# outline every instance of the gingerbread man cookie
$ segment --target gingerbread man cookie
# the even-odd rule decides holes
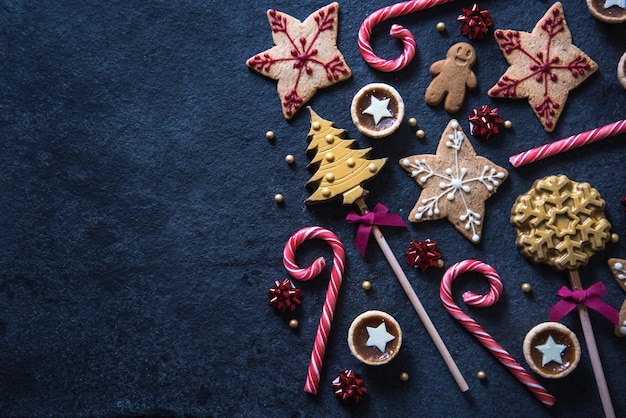
[[[434,78],[427,89],[425,96],[426,103],[431,106],[437,106],[444,100],[444,109],[450,113],[455,113],[459,111],[463,103],[466,89],[475,89],[477,86],[477,79],[474,73],[471,69],[476,61],[476,53],[473,47],[467,43],[462,42],[454,45],[448,50],[445,60],[441,60],[432,64],[429,71]]]

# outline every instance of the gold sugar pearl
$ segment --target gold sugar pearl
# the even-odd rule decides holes
[[[610,238],[610,242],[612,243],[616,243],[619,242],[619,235],[615,233],[612,233]]]
[[[378,172],[377,171],[378,169],[375,164],[372,163],[368,165],[368,170],[372,173]]]
[[[506,120],[504,123],[504,127],[507,129],[510,129],[512,126],[512,122],[510,120]]]
[[[409,379],[409,374],[406,372],[402,372],[400,375],[400,380],[404,382],[408,381]]]
[[[330,182],[331,183],[335,181],[335,177],[333,173],[327,173],[325,176],[326,181]]]
[[[331,196],[331,192],[329,188],[323,188],[322,191],[322,195],[325,197],[329,197]]]
[[[289,326],[293,329],[295,329],[299,327],[299,323],[298,320],[294,319],[293,319],[289,321]]]
[[[437,31],[442,32],[446,30],[446,26],[444,22],[438,22],[436,25],[436,27]]]
[[[421,139],[425,137],[425,132],[422,130],[420,129],[416,131],[416,137]]]
[[[285,160],[287,164],[293,164],[295,161],[295,157],[293,155],[289,154],[290,155],[285,156]]]
[[[445,264],[443,259],[439,259],[435,262],[437,262],[437,267],[440,268],[444,267],[444,263]]]
[[[350,167],[354,167],[355,165],[355,160],[352,158],[348,158],[346,161],[347,166]]]
[[[312,123],[312,126],[311,124],[313,130],[318,131],[321,129],[321,124],[317,121],[316,121]]]
[[[371,289],[372,285],[370,281],[363,281],[362,286],[363,289],[366,290],[366,291]]]
[[[417,126],[417,122],[416,118],[409,118],[407,122],[410,127],[415,127]]]
[[[276,137],[275,136],[274,132],[270,130],[266,132],[265,136],[267,140],[272,140]]]
[[[522,291],[526,293],[528,293],[532,291],[532,287],[530,283],[523,283],[521,286]]]
[[[485,371],[481,370],[479,371],[478,371],[476,375],[479,380],[484,380],[486,379],[486,375]]]
[[[329,134],[328,133],[325,137],[326,142],[329,144],[330,144],[334,143],[335,137],[333,135]]]
[[[325,154],[325,158],[327,162],[333,162],[335,159],[335,157],[333,153],[332,152],[328,152]]]
[[[284,196],[281,194],[276,194],[274,197],[275,202],[279,204],[284,202]]]

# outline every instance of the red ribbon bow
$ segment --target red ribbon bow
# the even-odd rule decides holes
[[[363,215],[361,215],[355,212],[350,212],[346,217],[346,221],[350,223],[358,223],[359,225],[355,238],[355,244],[361,254],[365,255],[366,248],[373,225],[407,227],[399,215],[388,213],[389,209],[381,203],[377,203],[373,210]]]
[[[550,321],[558,321],[568,314],[579,304],[583,304],[604,316],[614,324],[617,325],[619,321],[619,312],[600,298],[608,293],[606,287],[600,282],[596,282],[587,289],[576,290],[572,291],[564,285],[557,293],[557,296],[563,298],[549,310]]]

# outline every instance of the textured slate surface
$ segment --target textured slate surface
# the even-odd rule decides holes
[[[3,416],[401,416],[603,416],[586,349],[578,369],[564,380],[541,381],[560,401],[548,412],[502,366],[444,311],[437,292],[443,269],[405,271],[472,389],[461,395],[377,246],[372,241],[364,259],[352,244],[355,227],[342,221],[348,211],[335,203],[305,208],[308,157],[304,153],[310,118],[303,110],[288,122],[282,118],[275,83],[245,68],[245,60],[273,45],[265,11],[272,7],[303,20],[324,2],[128,1],[0,2],[0,407]],[[470,93],[458,117],[467,133],[467,113],[482,104],[497,106],[514,127],[487,141],[471,138],[477,153],[510,170],[510,177],[488,202],[482,243],[474,246],[445,221],[383,229],[390,246],[404,266],[403,253],[411,239],[436,239],[448,265],[470,257],[490,263],[503,276],[504,294],[498,305],[485,310],[465,308],[523,365],[522,342],[527,330],[548,319],[547,309],[557,301],[553,293],[567,281],[564,275],[526,261],[515,248],[515,234],[508,221],[512,203],[538,178],[557,173],[592,184],[607,202],[606,213],[616,233],[626,236],[626,217],[618,200],[626,193],[624,167],[626,137],[622,135],[518,170],[508,166],[508,155],[626,117],[626,92],[618,84],[614,69],[626,46],[626,25],[609,26],[592,18],[583,1],[564,0],[565,14],[576,44],[599,64],[599,71],[572,92],[555,132],[546,134],[525,101],[489,99],[486,92],[508,67],[490,33],[484,41],[471,41],[477,51],[478,89]],[[359,147],[373,147],[372,157],[390,157],[382,174],[368,184],[370,206],[379,201],[406,217],[421,190],[394,162],[407,155],[433,152],[450,116],[441,108],[429,108],[422,98],[430,80],[428,65],[442,58],[451,44],[462,40],[455,18],[468,1],[459,1],[392,21],[407,26],[419,40],[416,60],[400,73],[384,74],[370,69],[361,58],[355,41],[362,19],[387,3],[380,1],[342,1],[338,45],[354,75],[349,81],[318,92],[309,105],[359,142]],[[295,332],[287,326],[290,315],[280,316],[267,306],[266,292],[275,280],[287,277],[282,264],[282,247],[293,232],[311,224],[333,229],[347,247],[347,267],[317,396],[306,395],[302,390],[328,277],[297,284],[304,292],[303,306],[294,313],[301,327]],[[403,95],[408,117],[415,117],[428,136],[420,141],[406,123],[390,138],[374,140],[361,136],[351,122],[349,106],[355,91],[369,82],[388,82]],[[400,355],[385,367],[366,367],[351,356],[345,340],[352,319],[369,308],[387,311],[398,320],[405,334]],[[593,311],[591,316],[616,411],[624,411],[626,341],[614,337],[612,326]],[[540,0],[484,1],[480,6],[490,8],[495,27],[530,31],[552,2]],[[609,257],[626,257],[622,242],[595,256],[580,273],[586,286],[600,279],[610,290],[605,300],[617,308],[625,298],[605,264]],[[344,408],[334,399],[329,383],[341,368],[353,368],[364,376],[369,394],[356,408]],[[393,59],[401,48],[387,33],[390,23],[378,26],[372,39],[376,52]],[[322,244],[310,244],[299,253],[299,264],[306,265],[321,253],[331,260],[331,251]],[[487,290],[483,279],[469,274],[454,290],[458,300],[462,289]],[[562,321],[583,340],[578,317],[570,315]],[[519,290],[523,281],[533,284],[530,296]],[[359,284],[367,278],[374,289],[366,294]],[[275,192],[286,196],[283,207],[273,202]],[[283,162],[286,153],[297,156],[293,167]],[[434,29],[440,20],[449,28],[443,35]],[[486,370],[487,382],[475,379],[477,370]],[[267,129],[276,132],[275,142],[264,139]],[[403,370],[411,374],[408,383],[397,379]]]

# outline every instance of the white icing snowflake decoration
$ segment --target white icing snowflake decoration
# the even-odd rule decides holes
[[[508,171],[483,157],[478,156],[456,120],[451,120],[443,133],[435,155],[417,155],[404,158],[400,161],[401,166],[410,173],[423,190],[415,206],[409,216],[409,221],[416,222],[446,218],[465,236],[476,244],[481,240],[485,200],[494,193],[500,185],[508,176]]]

